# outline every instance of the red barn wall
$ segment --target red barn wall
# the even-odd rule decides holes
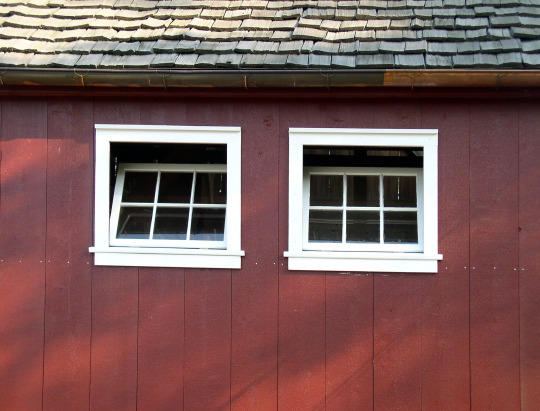
[[[0,181],[0,410],[276,410],[501,410],[536,410],[540,401],[540,183],[540,100],[446,100],[341,98],[329,95],[324,98],[208,98],[2,97],[0,101],[1,150]],[[437,274],[353,274],[288,271],[283,252],[287,249],[288,127],[439,128],[439,250],[444,256]],[[245,251],[241,270],[97,267],[87,249],[92,245],[94,125],[98,123],[233,126],[242,127],[242,246]]]

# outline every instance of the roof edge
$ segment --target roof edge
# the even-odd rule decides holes
[[[103,70],[99,69],[35,68],[21,68],[5,67],[0,69],[0,86],[52,86],[75,87],[122,87],[169,88],[218,88],[222,87],[247,89],[256,88],[292,88],[315,87],[329,88],[350,87],[451,87],[470,88],[484,87],[491,88],[540,87],[540,70],[469,70],[465,69],[441,70],[384,70],[380,69],[366,70],[342,70],[302,69],[296,70],[248,69],[230,70],[202,69],[193,70],[171,69],[119,69]]]

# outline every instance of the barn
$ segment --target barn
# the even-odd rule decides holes
[[[540,0],[279,0],[0,0],[0,410],[501,410],[538,410],[540,399]]]

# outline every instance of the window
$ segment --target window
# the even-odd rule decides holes
[[[95,254],[95,265],[103,265],[214,268],[240,268],[243,252],[240,248],[240,129],[228,127],[196,127],[96,125],[95,231],[95,246],[89,249]]]
[[[203,248],[225,248],[224,234],[226,210],[226,166],[219,165],[131,164],[119,164],[111,215],[110,234],[110,245],[116,245],[157,247],[161,246]]]
[[[304,167],[304,186],[308,187],[303,191],[304,199],[303,215],[306,220],[303,244],[304,250],[395,251],[422,251],[418,227],[418,216],[421,211],[418,207],[417,195],[422,192],[422,176],[421,169],[388,169],[362,168],[308,168]]]
[[[437,252],[437,130],[290,129],[289,196],[289,249],[285,254],[289,261],[289,269],[296,270],[401,272],[437,272],[437,260],[442,258]]]

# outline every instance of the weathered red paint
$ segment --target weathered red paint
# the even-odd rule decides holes
[[[538,306],[540,261],[539,252],[539,142],[540,104],[535,100],[425,100],[404,92],[399,100],[369,99],[361,91],[327,92],[320,90],[304,99],[290,99],[284,94],[219,98],[219,93],[190,95],[149,92],[142,97],[79,95],[69,98],[15,97],[4,94],[1,101],[0,231],[0,409],[199,409],[203,410],[422,409],[452,410],[481,409],[533,409],[540,400]],[[288,271],[283,252],[287,249],[288,189],[288,127],[439,128],[439,248],[444,257],[435,275],[316,273]],[[88,249],[92,241],[94,123],[240,126],[242,130],[242,245],[246,253],[241,270],[216,270],[95,267]]]
[[[520,103],[519,118],[519,248],[520,336],[520,355],[521,405],[523,411],[533,411],[540,403],[540,328],[539,324],[540,314],[540,300],[538,291],[540,290],[540,254],[538,244],[540,244],[540,186],[536,177],[540,174],[540,144],[538,144],[538,126],[540,106],[538,102],[528,104]]]
[[[439,273],[434,276],[426,276],[421,283],[422,319],[422,401],[425,409],[454,411],[469,409],[470,398],[469,351],[469,195],[469,119],[470,105],[456,102],[451,103],[439,101],[422,104],[422,128],[440,128],[439,146],[439,246],[444,258],[439,267]]]
[[[158,269],[140,268],[139,273],[139,291],[137,371],[137,408],[142,410],[163,409],[182,409],[184,396],[184,294],[184,283],[185,277],[182,270],[165,268]]]
[[[278,239],[278,196],[269,197],[267,192],[278,192],[279,140],[278,136],[279,114],[277,106],[271,103],[257,104],[250,102],[237,102],[232,105],[234,113],[233,123],[243,123],[242,160],[244,172],[242,176],[242,194],[246,200],[242,213],[242,221],[260,221],[275,222],[271,224],[257,224],[257,229],[249,225],[242,225],[242,242],[249,245],[253,251],[243,259],[243,269],[232,274],[232,330],[231,363],[231,409],[236,410],[252,409],[276,410],[277,404],[278,297],[278,264],[276,260],[279,254]]]
[[[470,286],[471,406],[475,409],[505,410],[519,408],[519,334],[518,215],[518,106],[500,102],[471,105],[470,120]]]
[[[44,334],[46,215],[47,134],[46,129],[47,105],[45,100],[3,99],[1,118],[2,122],[0,196],[0,334],[0,404],[6,404],[19,409],[40,409],[42,405]]]
[[[46,262],[44,370],[43,389],[43,407],[48,410],[85,408],[88,403],[90,384],[91,312],[91,287],[92,259],[84,249],[92,238],[92,205],[82,200],[88,196],[88,187],[93,186],[93,149],[91,128],[93,127],[92,112],[93,106],[89,101],[59,99],[48,103],[47,128],[47,200],[46,204],[47,226]]]

